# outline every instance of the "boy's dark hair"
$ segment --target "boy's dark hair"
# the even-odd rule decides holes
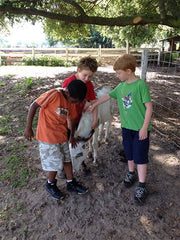
[[[87,90],[86,84],[83,81],[79,80],[75,80],[71,81],[68,85],[67,88],[69,92],[70,97],[74,98],[75,99],[80,99],[78,100],[83,101],[86,96]]]
[[[97,61],[96,59],[89,56],[81,58],[77,65],[77,68],[80,70],[88,69],[94,73],[97,71],[98,65]]]

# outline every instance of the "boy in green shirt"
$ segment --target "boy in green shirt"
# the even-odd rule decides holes
[[[124,179],[124,183],[125,187],[130,187],[134,184],[137,179],[135,172],[135,165],[137,165],[137,169],[139,181],[139,183],[135,191],[134,198],[137,203],[142,205],[145,201],[148,194],[145,184],[147,172],[148,155],[149,145],[149,135],[151,127],[150,123],[153,107],[152,109],[152,104],[149,89],[147,85],[144,81],[139,78],[135,77],[136,60],[134,56],[127,54],[122,54],[115,62],[113,68],[116,72],[118,77],[122,82],[116,88],[112,90],[109,94],[105,95],[88,108],[89,111],[93,111],[96,106],[107,101],[111,98],[117,99],[121,119],[121,123],[123,140],[123,144],[126,156],[128,160],[128,167],[129,171]]]

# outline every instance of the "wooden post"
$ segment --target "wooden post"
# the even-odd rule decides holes
[[[164,52],[164,41],[162,39],[162,52]]]
[[[99,45],[98,54],[98,62],[102,61],[101,60],[101,45]]]
[[[148,50],[144,50],[142,51],[141,64],[141,71],[140,78],[145,81],[146,81],[147,66],[148,64]]]
[[[127,39],[126,44],[126,53],[129,54],[130,52],[129,45],[129,41]]]
[[[172,64],[172,55],[173,49],[174,41],[172,38],[172,41],[170,43],[170,56],[168,66],[169,68]]]
[[[32,51],[32,56],[34,62],[35,59],[35,50],[33,46]]]
[[[157,65],[160,66],[161,56],[161,49],[159,47],[158,54],[158,60]]]
[[[68,48],[66,48],[66,62],[68,62]]]

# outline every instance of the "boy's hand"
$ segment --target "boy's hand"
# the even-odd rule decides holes
[[[97,121],[93,121],[92,126],[91,124],[91,129],[95,129],[97,124]]]
[[[72,148],[75,148],[77,145],[78,139],[73,137],[70,137],[69,141],[71,144]]]
[[[145,128],[141,128],[139,132],[139,140],[143,140],[147,138],[148,134],[147,129]]]
[[[93,112],[95,108],[94,104],[93,104],[89,106],[85,111]]]
[[[26,128],[24,132],[24,136],[28,141],[32,141],[32,140],[34,137],[34,133],[32,129],[33,128],[28,129]]]

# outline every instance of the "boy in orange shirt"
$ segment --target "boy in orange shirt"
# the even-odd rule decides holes
[[[38,122],[36,138],[39,142],[39,151],[41,159],[42,169],[49,172],[48,180],[46,183],[46,189],[54,198],[59,199],[65,198],[63,194],[56,185],[57,182],[56,177],[57,171],[64,168],[67,178],[67,190],[71,192],[76,192],[79,194],[83,194],[87,192],[88,189],[77,183],[73,176],[71,159],[69,151],[67,132],[67,117],[71,125],[71,133],[69,141],[71,142],[72,146],[76,146],[76,140],[74,137],[74,125],[73,123],[77,116],[76,111],[75,103],[79,103],[83,101],[86,95],[87,89],[86,85],[80,80],[76,80],[71,82],[66,89],[53,89],[43,94],[31,104],[27,120],[27,125],[25,130],[24,135],[27,140],[31,141],[34,136],[32,128],[32,123],[37,109],[40,108],[39,118]]]

